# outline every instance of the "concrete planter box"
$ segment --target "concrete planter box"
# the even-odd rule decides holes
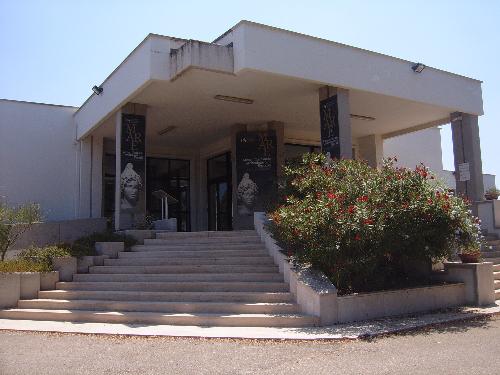
[[[81,256],[83,257],[77,258],[77,273],[88,273],[89,271],[89,267],[93,266],[95,265],[94,260],[94,256]]]
[[[132,237],[137,240],[138,244],[144,244],[144,239],[151,239],[155,238],[155,231],[153,230],[139,230],[132,229],[128,230],[124,230],[122,233],[123,233]]]
[[[20,272],[20,299],[34,299],[38,297],[38,293],[40,290],[40,272]]]
[[[73,257],[58,257],[53,259],[53,265],[55,270],[59,271],[59,275],[60,281],[67,281],[69,282],[73,280],[73,276],[77,271],[77,259]]]
[[[460,306],[465,304],[465,285],[461,283],[414,288],[389,291],[385,291],[370,293],[363,293],[337,297],[338,322],[342,323],[374,319],[384,317],[424,312],[446,308]]]
[[[95,248],[98,255],[106,255],[110,258],[117,258],[119,252],[123,252],[124,250],[124,243],[122,242],[96,242],[95,244]]]
[[[20,298],[21,286],[21,281],[19,273],[0,273],[0,308],[5,308],[16,307],[18,302]]]
[[[104,264],[104,259],[108,259],[109,257],[106,255],[96,255],[98,256],[93,256],[93,265],[96,266],[103,266]]]
[[[40,273],[40,290],[44,291],[45,290],[55,290],[56,283],[59,282],[59,271],[54,271],[50,272],[44,272]]]
[[[444,270],[436,272],[436,280],[447,283],[442,285],[352,295],[338,297],[336,287],[320,272],[311,269],[296,267],[290,263],[275,241],[265,229],[265,224],[269,221],[264,213],[255,212],[254,217],[255,229],[260,236],[270,256],[274,258],[299,307],[301,312],[318,317],[320,326],[399,315],[430,311],[444,308],[467,305],[491,305],[495,301],[492,263],[467,264],[457,263],[443,263]],[[426,266],[426,273],[431,268]]]

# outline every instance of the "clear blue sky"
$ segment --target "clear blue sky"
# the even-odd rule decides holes
[[[108,75],[149,32],[208,41],[212,40],[242,19],[250,20],[328,39],[414,61],[421,61],[427,65],[482,80],[485,115],[479,118],[484,172],[496,174],[500,184],[500,1],[490,0],[464,1],[460,0],[378,1],[345,0],[315,1],[187,1],[129,1],[123,0],[47,1],[0,0],[0,98],[80,106],[91,92],[91,87],[102,82]],[[451,134],[448,126],[443,129],[443,159],[445,168],[453,169]]]

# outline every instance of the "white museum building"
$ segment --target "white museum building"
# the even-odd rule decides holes
[[[30,201],[40,203],[47,221],[108,217],[116,229],[130,228],[146,218],[160,219],[166,212],[161,192],[168,194],[168,217],[177,219],[177,231],[226,230],[247,228],[252,222],[253,212],[261,210],[265,196],[280,173],[284,161],[306,152],[324,150],[337,157],[364,159],[374,166],[380,165],[384,156],[397,156],[401,164],[411,168],[423,161],[452,187],[475,202],[484,201],[484,189],[494,185],[494,176],[486,175],[483,181],[477,116],[483,115],[481,81],[409,61],[314,37],[242,20],[211,43],[149,34],[101,84],[93,88],[94,92],[79,108],[0,99],[0,195],[10,206]],[[452,124],[456,173],[443,171],[439,126]]]

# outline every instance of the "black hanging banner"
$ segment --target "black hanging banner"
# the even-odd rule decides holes
[[[266,200],[273,192],[275,187],[277,167],[277,139],[275,130],[270,130],[262,132],[258,131],[251,132],[243,131],[236,134],[236,142],[237,196],[237,214],[243,216],[248,216],[253,215],[253,211],[263,210],[263,204]]]
[[[145,116],[130,114],[122,114],[121,142],[121,160],[120,183],[121,198],[120,201],[120,228],[132,228],[136,223],[144,217],[145,213]]]
[[[340,152],[339,127],[338,116],[338,107],[337,96],[335,95],[320,101],[320,110],[321,132],[321,145],[322,153],[329,155],[332,159],[336,158],[340,158],[341,153]]]

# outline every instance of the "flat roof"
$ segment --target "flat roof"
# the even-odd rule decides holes
[[[42,105],[49,106],[62,107],[79,109],[81,107],[67,105],[57,104],[43,103],[39,102],[27,101],[22,100],[8,99],[0,98],[0,101],[15,102],[19,103],[28,104]]]
[[[217,43],[217,41],[221,39],[240,25],[245,24],[256,26],[274,31],[284,32],[303,37],[315,40],[319,40],[322,41],[339,46],[345,47],[365,52],[376,55],[381,56],[387,57],[395,60],[402,61],[408,63],[421,63],[430,68],[455,76],[472,80],[478,82],[482,83],[484,81],[448,71],[430,66],[426,64],[422,61],[412,61],[390,55],[385,54],[362,48],[353,46],[319,37],[317,37],[302,33],[263,24],[252,21],[246,20],[241,20],[236,24],[228,30],[214,40],[213,43]]]

